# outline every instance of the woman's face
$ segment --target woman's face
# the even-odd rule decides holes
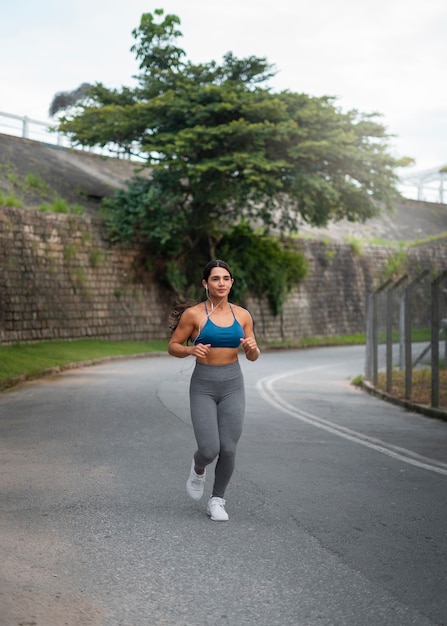
[[[203,285],[208,287],[208,293],[210,297],[219,298],[227,297],[234,282],[228,270],[221,267],[213,267],[207,281],[203,281]]]

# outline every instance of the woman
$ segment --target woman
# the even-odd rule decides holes
[[[238,359],[239,346],[243,347],[247,360],[256,361],[260,354],[254,334],[252,317],[247,310],[228,301],[229,294],[234,281],[229,265],[222,260],[214,260],[205,265],[202,282],[206,295],[206,300],[185,310],[173,332],[168,349],[171,355],[182,358],[193,355],[196,361],[190,384],[190,403],[191,417],[198,448],[195,452],[186,486],[188,495],[198,501],[203,495],[207,466],[217,458],[213,491],[207,505],[207,513],[213,521],[227,521],[229,517],[225,509],[224,494],[234,469],[237,444],[241,435],[245,408],[245,394],[243,377]],[[193,345],[185,345],[190,338]]]

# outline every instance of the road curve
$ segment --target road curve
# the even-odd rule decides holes
[[[447,623],[446,562],[447,424],[385,403],[353,387],[349,381],[363,371],[364,348],[352,347],[265,353],[256,364],[241,360],[247,387],[247,415],[235,473],[226,495],[230,522],[216,525],[205,514],[206,497],[212,487],[209,479],[203,503],[188,500],[184,487],[194,446],[187,396],[193,361],[165,356],[114,362],[67,372],[52,379],[32,383],[0,396],[0,458],[2,494],[0,548],[0,624],[139,626],[265,626],[353,626],[438,625]]]

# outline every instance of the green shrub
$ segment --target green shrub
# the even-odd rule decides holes
[[[351,246],[351,250],[353,255],[359,257],[363,255],[363,248],[361,243],[358,239],[354,238],[347,238],[346,241]]]
[[[296,250],[285,246],[276,238],[263,234],[256,234],[245,222],[233,228],[222,240],[217,249],[217,256],[228,262],[235,276],[235,281],[232,292],[233,300],[243,302],[248,293],[260,298],[266,297],[273,315],[277,315],[281,312],[283,304],[291,290],[306,276],[308,268],[304,255]]]
[[[58,198],[51,204],[44,203],[39,207],[39,211],[44,212],[48,212],[64,214],[83,214],[84,209],[80,204],[76,204],[71,207],[69,206],[67,201],[62,198]]]
[[[48,192],[49,190],[47,183],[37,175],[30,172],[26,177],[25,182],[25,189],[33,189],[38,191],[44,193]]]
[[[76,203],[69,208],[69,212],[72,214],[79,215],[83,215],[84,213],[84,207],[81,205]]]
[[[8,180],[16,187],[20,187],[20,179],[18,175],[14,172],[11,169],[9,172],[8,170],[7,176]]]
[[[90,266],[93,268],[97,268],[103,265],[105,259],[105,255],[103,251],[96,249],[95,249],[90,252],[89,258]]]
[[[405,273],[406,268],[408,264],[408,257],[407,253],[404,249],[400,249],[392,254],[389,258],[384,268],[384,279],[386,280],[394,276]]]
[[[23,204],[21,200],[15,194],[11,193],[5,193],[0,190],[0,205],[10,207],[22,208]]]

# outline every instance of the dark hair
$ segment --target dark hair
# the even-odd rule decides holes
[[[225,269],[229,272],[231,278],[233,278],[233,275],[229,266],[225,261],[221,260],[211,260],[205,267],[203,273],[203,280],[207,281],[210,275],[212,269],[216,267],[221,267]]]
[[[184,311],[197,303],[191,301],[187,303],[180,303],[176,305],[174,310],[171,313],[169,319],[169,328],[172,334],[177,327],[181,317]],[[231,278],[233,278],[231,270],[229,266],[225,261],[219,260],[213,260],[207,263],[203,271],[203,280],[207,281],[210,275],[211,271],[214,267],[221,267],[225,269],[229,272]]]
[[[178,303],[172,311],[171,311],[168,322],[168,326],[170,330],[171,336],[177,327],[181,317],[184,311],[192,306],[196,305],[196,302],[188,302],[186,303]]]

